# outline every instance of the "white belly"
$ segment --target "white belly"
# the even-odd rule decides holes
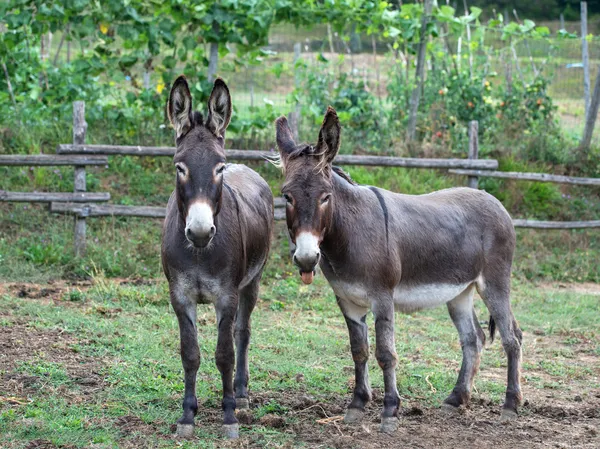
[[[472,282],[458,284],[428,284],[413,286],[397,286],[394,291],[394,301],[396,309],[407,314],[421,309],[433,307],[447,303],[462,293]]]
[[[399,285],[394,289],[393,296],[394,303],[397,310],[405,313],[410,313],[421,309],[433,307],[447,303],[459,295],[473,283],[473,281],[459,284],[426,284],[413,286]],[[337,296],[357,306],[371,308],[372,301],[377,299],[377,292],[372,290],[370,292],[363,284],[339,281],[331,282],[332,288]]]

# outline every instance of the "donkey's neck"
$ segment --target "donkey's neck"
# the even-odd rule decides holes
[[[350,234],[349,217],[357,207],[360,201],[361,191],[361,187],[354,184],[345,179],[334,171],[332,172],[333,194],[333,214],[330,227],[327,231],[321,245],[321,248],[326,258],[332,262],[338,259],[343,259],[350,243]]]

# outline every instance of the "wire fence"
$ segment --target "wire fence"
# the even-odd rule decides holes
[[[264,59],[261,64],[229,72],[218,70],[231,84],[234,103],[238,111],[244,112],[252,107],[259,107],[267,103],[273,106],[278,113],[286,114],[293,109],[295,100],[290,96],[297,85],[294,62],[300,57],[309,70],[320,70],[324,59],[333,62],[339,73],[364,82],[365,89],[383,100],[387,97],[388,80],[392,71],[404,71],[407,80],[414,76],[415,56],[407,49],[393,49],[389,41],[374,35],[369,36],[350,33],[350,38],[343,38],[324,24],[310,29],[300,29],[285,26],[275,27],[271,32],[268,49],[275,54]],[[580,39],[551,39],[520,41],[512,45],[493,32],[487,32],[486,45],[493,49],[488,55],[490,79],[494,82],[506,83],[507,76],[530,84],[539,74],[549,80],[548,93],[557,107],[557,117],[565,132],[581,134],[585,120],[582,53]],[[590,78],[592,89],[600,64],[600,39],[594,38],[589,41]],[[460,63],[469,64],[469,43],[465,41],[448,43]],[[435,70],[429,57],[426,70]],[[577,25],[570,23],[568,28],[573,32]]]

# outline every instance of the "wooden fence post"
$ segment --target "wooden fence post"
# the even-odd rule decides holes
[[[590,146],[595,124],[600,106],[600,66],[597,73],[594,90],[589,109],[587,113],[583,136],[581,141],[579,150],[586,155]]]
[[[590,103],[590,81],[589,58],[589,53],[587,37],[587,2],[583,1],[581,3],[581,28],[582,50],[582,58],[584,73],[584,90],[585,112],[585,117],[589,116],[588,115]]]
[[[415,81],[416,85],[411,95],[410,104],[410,108],[407,131],[407,139],[409,142],[415,140],[417,118],[421,92],[424,80],[425,61],[427,40],[426,29],[432,12],[433,0],[424,0],[424,8],[421,27],[417,58],[416,77]]]
[[[85,101],[77,101],[73,103],[73,145],[85,145],[87,126],[85,119]],[[86,221],[85,217],[76,215],[74,229],[74,247],[76,256],[81,257],[85,255],[86,247]],[[74,193],[86,192],[86,173],[85,166],[75,166],[74,183]]]
[[[468,134],[469,140],[468,159],[473,160],[478,159],[478,121],[474,120],[469,122]],[[468,187],[476,189],[478,188],[478,176],[468,176]]]

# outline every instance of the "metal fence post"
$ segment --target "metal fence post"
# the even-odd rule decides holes
[[[73,145],[85,145],[87,126],[85,119],[85,101],[77,101],[73,103]],[[86,218],[76,214],[74,224],[74,244],[75,256],[80,257],[85,255],[86,247]],[[85,166],[75,166],[74,179],[74,192],[86,192],[86,171]]]
[[[298,103],[296,103],[294,110],[289,113],[288,117],[293,136],[296,141],[300,140],[299,139],[299,130],[301,114],[301,105]],[[295,88],[299,90],[300,84],[300,76],[298,72],[298,68],[296,66],[300,58],[301,52],[301,43],[294,43],[294,57],[293,61],[294,65],[295,81]]]
[[[583,136],[581,141],[579,150],[584,153],[580,156],[584,156],[588,151],[590,147],[596,120],[600,106],[600,66],[597,72],[593,95],[587,112]]]
[[[469,138],[468,159],[473,160],[478,159],[478,121],[474,120],[469,122],[468,134]],[[478,188],[478,176],[468,176],[468,187],[476,189]]]
[[[590,103],[590,81],[589,58],[589,53],[587,37],[588,28],[587,25],[587,2],[583,1],[581,3],[581,28],[582,50],[582,58],[584,73],[584,94],[585,118],[588,115]]]

